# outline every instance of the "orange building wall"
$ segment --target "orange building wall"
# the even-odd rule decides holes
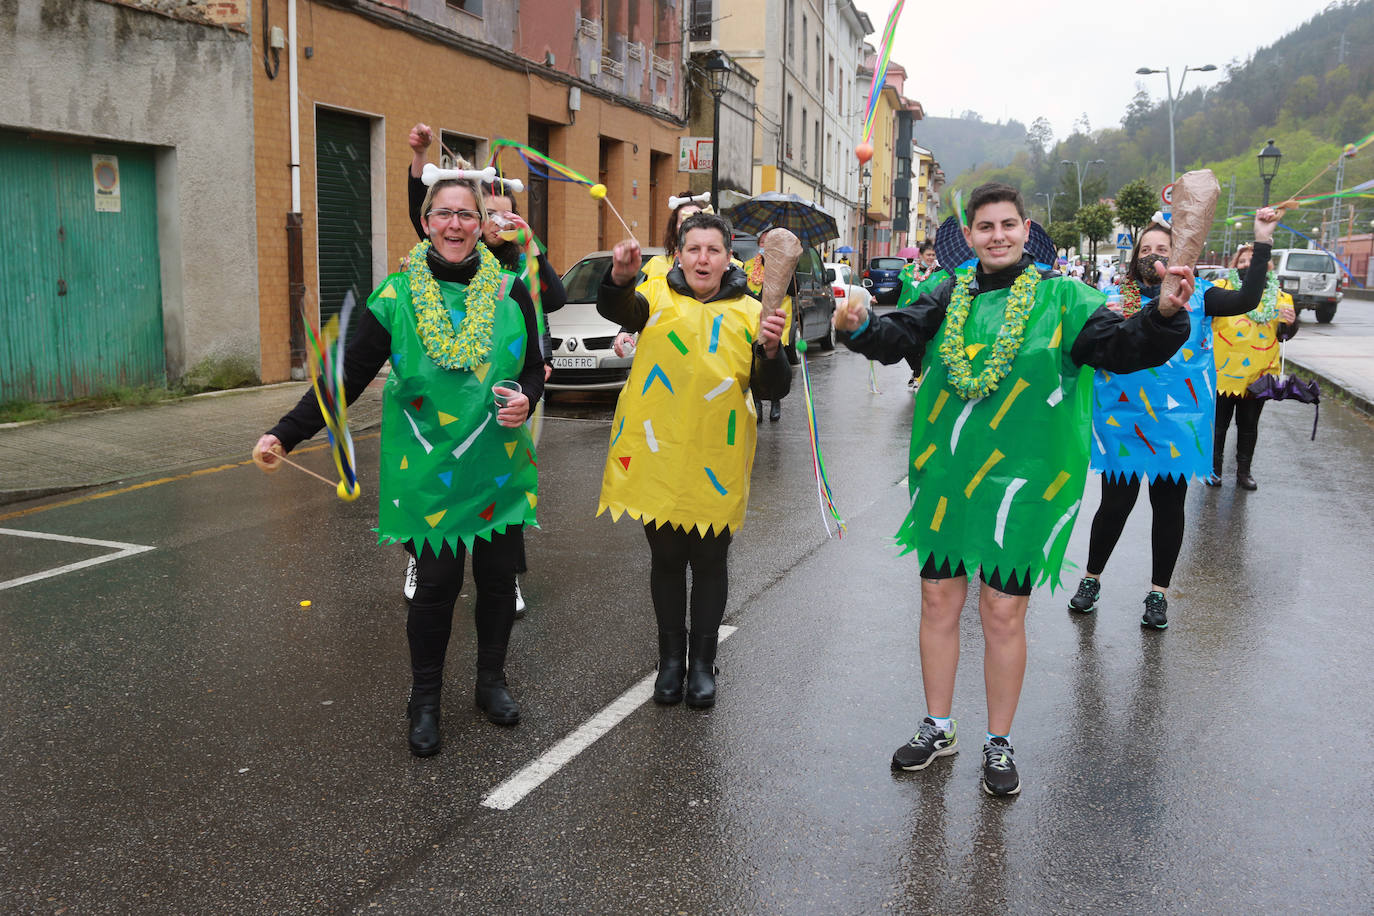
[[[607,194],[646,246],[653,238],[652,224],[666,220],[666,213],[650,218],[650,149],[676,155],[680,127],[610,103],[583,91],[582,110],[571,116],[567,108],[568,86],[505,68],[325,5],[314,5],[308,14],[298,13],[301,202],[307,303],[313,307],[317,285],[314,148],[314,108],[319,105],[383,119],[385,135],[385,245],[388,265],[393,265],[414,245],[415,235],[408,216],[405,175],[411,154],[405,138],[415,122],[492,139],[504,137],[527,142],[529,116],[550,122],[550,156],[595,179],[602,135],[625,142],[623,162],[611,175]],[[289,378],[290,364],[286,218],[290,209],[289,56],[284,53],[278,78],[269,80],[260,63],[255,69],[254,108],[262,379],[268,382]],[[550,181],[548,249],[553,264],[561,272],[597,245],[598,205],[581,185]],[[270,24],[286,27],[286,0],[269,0]],[[507,174],[525,179],[523,163],[509,153],[501,159]],[[256,23],[252,30],[257,60],[261,59],[262,30]],[[612,216],[610,236],[617,241],[624,233]],[[313,58],[305,60],[303,48],[314,47]]]

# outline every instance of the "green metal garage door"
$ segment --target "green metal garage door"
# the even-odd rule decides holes
[[[341,309],[345,294],[351,290],[360,306],[372,290],[372,245],[370,129],[369,119],[318,108],[316,116],[316,149],[320,320],[322,324]]]
[[[149,148],[109,143],[61,142],[0,130],[0,327],[0,402],[19,400],[50,401],[76,399],[120,387],[166,384],[154,156]]]

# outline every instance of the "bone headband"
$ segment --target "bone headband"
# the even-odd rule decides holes
[[[426,163],[422,171],[421,180],[423,184],[430,187],[442,180],[471,180],[481,182],[493,182],[497,177],[496,168],[490,166],[485,169],[477,170],[441,169],[431,163]]]
[[[695,196],[681,197],[670,196],[668,203],[670,210],[675,210],[680,206],[689,203],[695,203],[705,207],[710,201],[710,196],[709,192],[704,192]]]

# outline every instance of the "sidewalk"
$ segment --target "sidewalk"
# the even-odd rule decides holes
[[[147,407],[115,409],[50,421],[0,426],[0,506],[72,490],[177,473],[212,464],[248,460],[256,438],[292,407],[310,385],[294,382],[204,395]],[[1347,296],[1333,325],[1319,325],[1307,313],[1299,335],[1287,345],[1288,361],[1319,378],[1325,395],[1346,393],[1355,408],[1374,417],[1374,301]],[[349,410],[350,428],[356,433],[379,426],[381,415],[381,383],[379,379]]]
[[[55,420],[0,426],[0,505],[71,490],[176,473],[210,464],[248,460],[257,438],[287,412],[310,387],[309,382],[290,383],[212,393],[145,407],[117,408]],[[379,425],[381,416],[381,379],[349,407],[349,425],[354,434]]]

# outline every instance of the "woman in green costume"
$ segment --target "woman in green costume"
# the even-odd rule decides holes
[[[1033,583],[1058,584],[1064,553],[1082,495],[1087,468],[1093,366],[1124,373],[1164,363],[1188,335],[1187,315],[1178,311],[1191,292],[1191,273],[1178,267],[1185,289],[1128,321],[1105,308],[1102,293],[1038,267],[1024,249],[1031,228],[1018,190],[995,182],[973,190],[963,235],[979,259],[975,269],[959,269],[908,307],[877,317],[858,302],[835,314],[835,326],[849,349],[886,364],[923,352],[924,381],[917,393],[909,466],[910,510],[896,537],[922,563],[920,654],[928,714],[914,737],[893,754],[893,768],[921,770],[937,757],[956,753],[955,721],[950,717],[959,651],[959,617],[967,595],[967,573],[977,568],[984,582],[978,598],[985,640],[984,670],[988,715],[982,786],[991,795],[1014,795],[1021,787],[1008,737],[1019,698],[1026,661],[1025,616]]]
[[[513,725],[519,721],[519,708],[506,686],[504,664],[515,611],[515,574],[522,526],[535,523],[537,476],[533,443],[524,423],[543,390],[544,374],[534,307],[523,284],[479,242],[485,215],[479,189],[473,179],[435,182],[424,199],[422,225],[428,237],[409,253],[407,271],[390,275],[369,297],[368,307],[349,332],[345,362],[346,398],[352,403],[390,359],[392,367],[384,390],[378,532],[381,543],[408,543],[417,557],[417,588],[409,603],[407,626],[413,681],[408,707],[410,751],[427,757],[440,750],[439,712],[445,656],[466,553],[472,552],[477,640],[476,703],[494,724]],[[324,425],[313,391],[259,440],[255,451],[271,466],[276,449],[289,451]],[[496,383],[517,379],[523,393]],[[495,392],[507,399],[497,410]]]

